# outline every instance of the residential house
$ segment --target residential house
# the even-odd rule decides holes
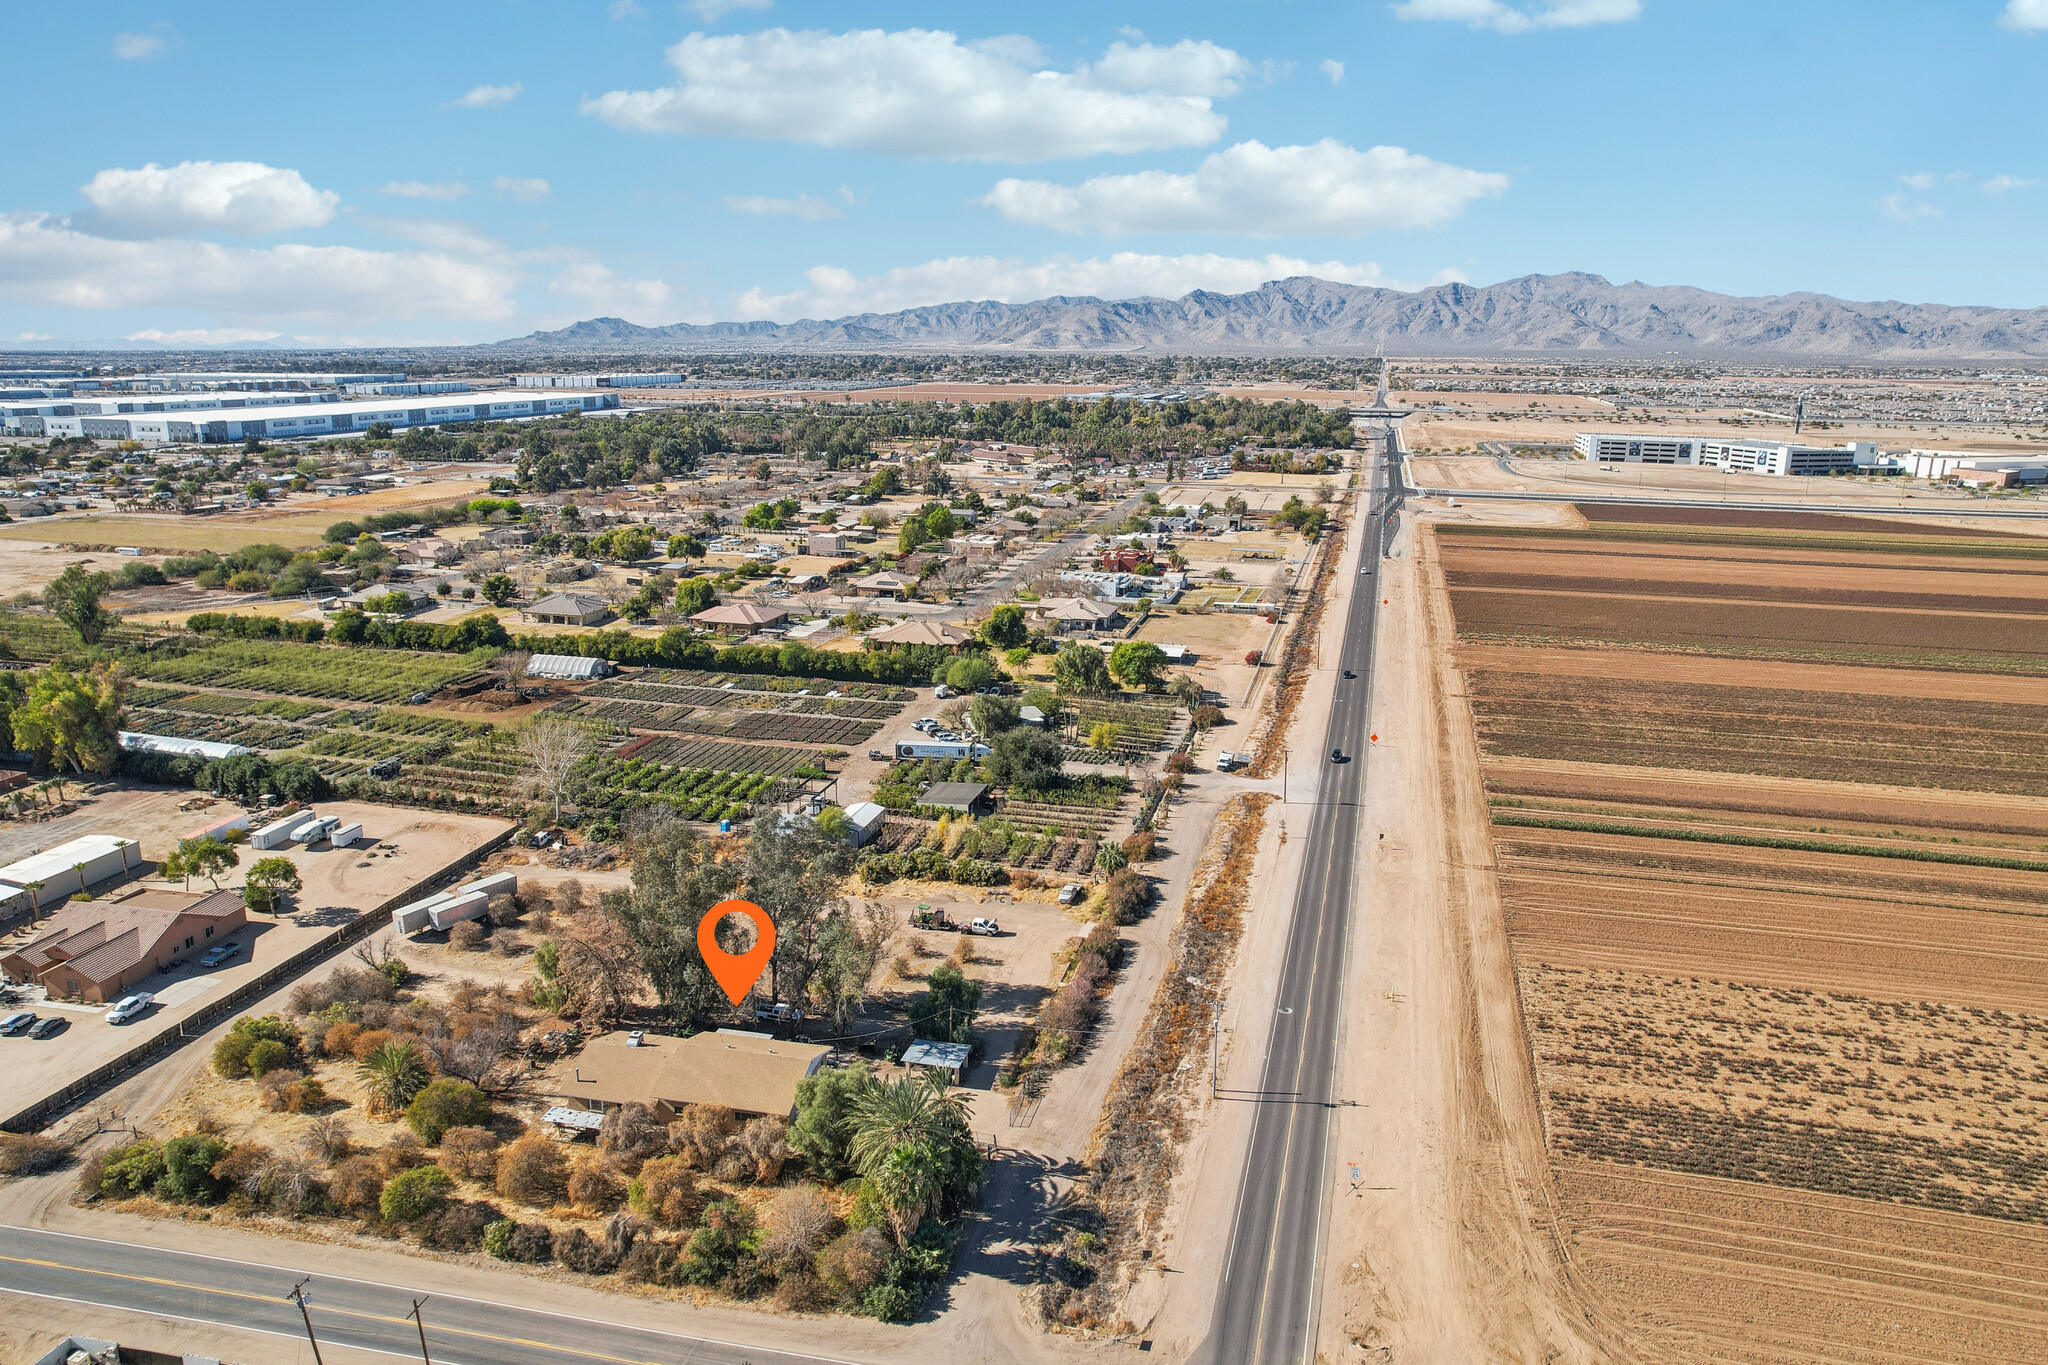
[[[976,639],[973,632],[955,624],[914,618],[910,618],[868,633],[865,640],[884,645],[932,645],[956,650]]]
[[[836,530],[829,532],[810,532],[806,539],[806,553],[811,555],[826,556],[840,556],[847,553],[848,540],[845,534]]]
[[[674,1119],[687,1104],[722,1105],[742,1117],[793,1117],[797,1084],[819,1070],[830,1049],[821,1045],[779,1040],[762,1033],[721,1029],[684,1039],[652,1034],[612,1032],[593,1039],[578,1053],[553,1066],[544,1089],[568,1108],[600,1113],[625,1104],[643,1104],[664,1119]]]
[[[1112,603],[1079,597],[1060,599],[1046,599],[1036,605],[1035,613],[1040,621],[1058,633],[1087,632],[1120,629],[1124,623],[1120,610]]]
[[[916,587],[916,579],[894,571],[881,571],[855,580],[852,585],[858,597],[888,597],[900,600],[910,595]]]
[[[222,890],[199,896],[171,890],[140,889],[109,900],[70,903],[34,938],[0,958],[0,970],[17,980],[38,982],[52,995],[102,1004],[118,998],[141,980],[178,963],[190,961],[246,924],[246,907],[238,890]]]
[[[521,611],[526,620],[548,624],[594,626],[602,623],[611,616],[610,604],[601,596],[577,593],[555,593],[534,601]]]

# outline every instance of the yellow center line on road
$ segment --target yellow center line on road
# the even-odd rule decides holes
[[[0,1262],[58,1270],[104,1278],[185,1290],[214,1297],[232,1298],[267,1304],[284,1304],[292,1301],[281,1296],[227,1290],[214,1286],[203,1286],[159,1277],[131,1274],[40,1259],[0,1254]],[[555,1343],[469,1330],[437,1324],[434,1332],[509,1345],[525,1346],[617,1365],[656,1365],[660,1363],[559,1345]],[[342,1316],[396,1325],[412,1326],[412,1319],[407,1316],[394,1316],[322,1305],[319,1311],[325,1315]]]

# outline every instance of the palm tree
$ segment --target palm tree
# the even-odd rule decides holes
[[[390,1111],[402,1110],[432,1080],[432,1073],[425,1057],[414,1043],[393,1041],[384,1044],[370,1053],[359,1066],[359,1076],[372,1087],[373,1093]]]
[[[80,887],[79,894],[84,895],[87,891],[86,874],[87,864],[82,861],[73,864],[72,869],[78,876]]]
[[[935,1071],[922,1078],[906,1077],[900,1081],[874,1083],[867,1087],[855,1104],[852,1118],[853,1132],[848,1151],[857,1169],[865,1176],[880,1168],[898,1149],[928,1141],[941,1146],[966,1129],[966,1099],[948,1093],[941,1074]]]
[[[40,904],[40,898],[39,893],[45,884],[42,880],[33,880],[24,883],[24,889],[30,893],[32,899],[31,908],[31,919],[33,920],[39,916]]]

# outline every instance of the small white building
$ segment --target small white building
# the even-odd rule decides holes
[[[885,808],[873,802],[859,802],[844,809],[850,823],[848,843],[858,849],[870,842],[881,832],[887,813]]]
[[[76,893],[136,868],[142,862],[137,841],[112,835],[86,835],[0,868],[0,887],[32,891],[38,908],[62,903]]]

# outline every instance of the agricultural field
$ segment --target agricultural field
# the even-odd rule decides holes
[[[1184,731],[1179,703],[1168,698],[1130,697],[1115,699],[1068,697],[1060,703],[1070,722],[1066,735],[1066,760],[1098,764],[1123,763],[1173,747]],[[1114,726],[1115,740],[1107,749],[1095,749],[1087,741],[1101,723]]]
[[[2048,561],[2039,542],[1840,518],[1693,518],[1545,533],[1462,528],[1437,539],[1481,751],[1507,933],[1550,1150],[1563,1235],[1591,1291],[1632,1335],[1689,1361],[2004,1361],[2036,1355],[2048,1318],[2048,685],[2048,612],[2034,604]]]
[[[481,662],[471,656],[292,643],[272,640],[215,639],[178,651],[155,651],[129,658],[130,671],[141,680],[256,691],[302,698],[331,698],[339,701],[394,702],[468,678],[480,670]]]
[[[651,670],[631,677],[606,680],[585,689],[577,699],[559,705],[560,713],[602,721],[638,731],[852,748],[867,742],[903,710],[903,702],[914,694],[897,687],[715,674],[678,670]]]

